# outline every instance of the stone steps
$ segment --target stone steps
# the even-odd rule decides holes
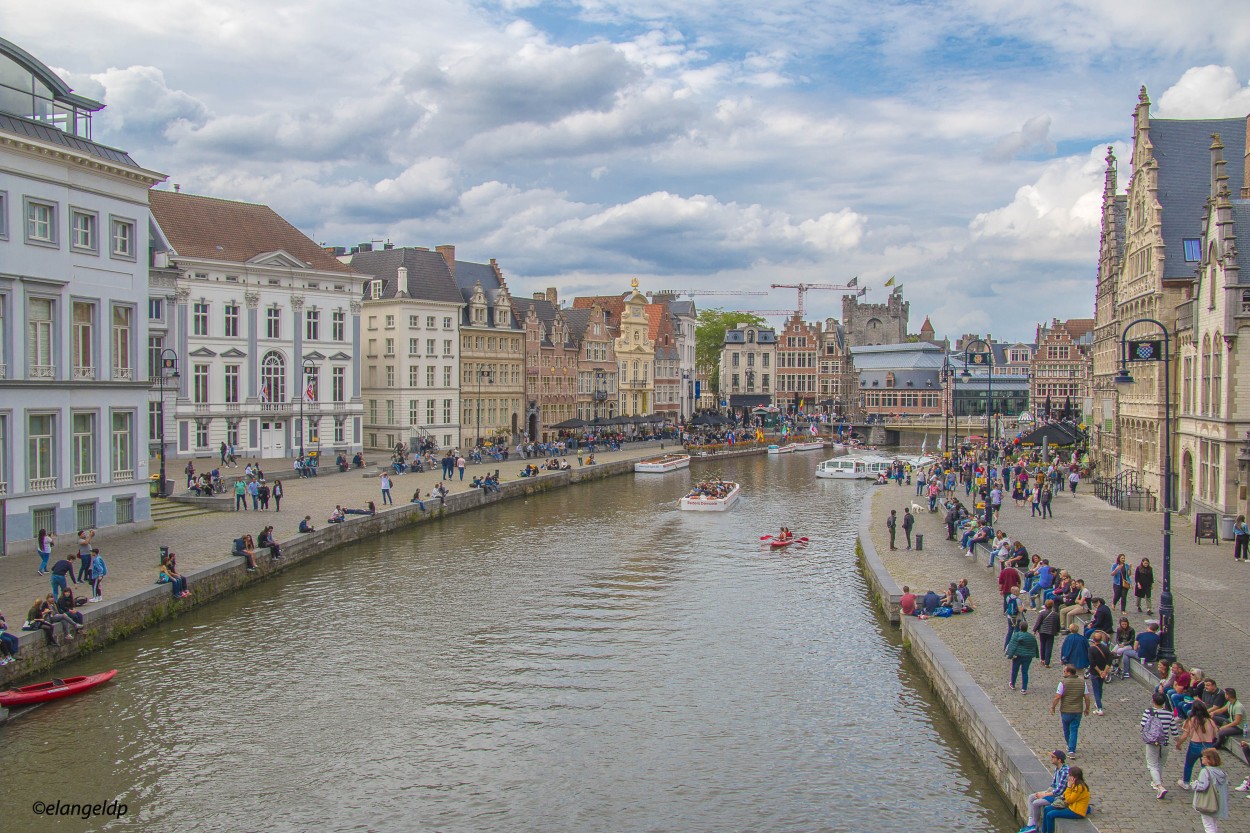
[[[154,523],[160,523],[185,518],[195,517],[210,514],[211,510],[201,507],[161,498],[153,498],[151,502],[151,518]]]

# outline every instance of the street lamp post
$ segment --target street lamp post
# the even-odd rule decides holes
[[[158,428],[160,448],[160,481],[158,491],[158,497],[167,497],[166,481],[165,400],[165,385],[167,378],[179,379],[177,352],[170,348],[164,348],[160,354],[159,381],[160,393],[159,424]]]
[[[1172,487],[1170,376],[1169,372],[1170,350],[1170,335],[1165,325],[1153,318],[1139,318],[1128,323],[1122,331],[1120,369],[1114,378],[1115,384],[1131,384],[1135,382],[1128,369],[1129,362],[1162,362],[1164,382],[1163,493],[1163,572],[1160,602],[1160,633],[1159,658],[1171,661],[1176,658],[1175,641],[1174,602],[1171,587],[1171,515],[1173,502]],[[1162,333],[1162,341],[1128,341],[1128,331],[1138,324],[1153,324]]]
[[[302,463],[305,457],[305,440],[306,426],[304,416],[304,403],[308,397],[311,372],[316,366],[314,361],[309,358],[304,358],[301,365],[302,373],[302,387],[300,394],[299,439],[299,455]]]
[[[477,445],[481,447],[483,440],[481,433],[481,409],[482,405],[481,392],[482,381],[484,377],[493,385],[493,372],[489,370],[483,369],[480,364],[476,369],[477,377],[477,410],[476,417]]]
[[[985,413],[986,417],[986,434],[993,434],[991,414],[993,369],[994,363],[992,346],[986,341],[978,338],[973,340],[964,346],[964,369],[960,376],[966,381],[972,378],[968,370],[969,364],[985,366],[987,370],[987,387]],[[971,353],[971,348],[978,344],[985,348],[984,352]],[[987,460],[989,445],[993,438],[987,436]]]
[[[949,456],[952,452],[950,442],[951,441],[950,430],[951,412],[953,408],[953,385],[954,373],[949,361],[949,353],[944,358],[940,374],[943,383],[944,391],[947,384],[951,384],[951,394],[948,401],[947,396],[943,397],[945,423],[944,432],[944,449]]]

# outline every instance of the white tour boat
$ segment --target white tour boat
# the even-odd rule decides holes
[[[638,473],[666,473],[689,467],[691,456],[685,453],[669,453],[654,457],[645,458],[635,463],[634,471]]]
[[[724,481],[718,484],[726,489],[720,497],[702,494],[698,488],[679,500],[680,509],[694,511],[725,511],[736,502],[740,495],[741,487],[737,482]]]
[[[888,475],[893,465],[893,459],[875,456],[863,456],[845,455],[822,462],[817,466],[816,477],[826,479],[876,479],[878,472],[884,472]]]
[[[767,453],[771,455],[776,454],[782,454],[791,453],[797,450],[798,447],[796,443],[789,443],[783,446],[780,446],[776,444],[770,444],[767,449]]]
[[[814,441],[801,442],[795,443],[795,451],[801,451],[818,450],[825,447],[825,443],[821,440],[812,440]]]

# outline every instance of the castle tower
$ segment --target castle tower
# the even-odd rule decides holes
[[[848,345],[853,346],[862,346],[904,343],[907,338],[910,302],[902,300],[901,288],[895,287],[884,304],[861,303],[857,295],[844,296],[842,318]]]

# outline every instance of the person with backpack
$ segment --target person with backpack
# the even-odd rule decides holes
[[[1009,593],[1004,599],[1004,613],[1007,623],[1007,630],[1003,647],[1005,655],[1007,655],[1008,646],[1021,624],[1027,623],[1022,612],[1022,603],[1019,597],[1019,585],[1011,587]]]
[[[91,562],[91,576],[93,595],[89,599],[90,602],[102,602],[102,583],[107,573],[106,565],[98,547],[90,550],[92,555]]]
[[[1028,695],[1029,667],[1033,658],[1037,657],[1039,652],[1036,637],[1029,632],[1027,623],[1022,617],[1015,631],[1008,642],[1006,654],[1012,660],[1010,689],[1015,691],[1018,672],[1021,679],[1021,695]]]
[[[1141,738],[1145,747],[1146,763],[1151,779],[1151,786],[1155,791],[1158,799],[1163,799],[1168,791],[1164,784],[1162,770],[1166,765],[1169,749],[1169,744],[1180,732],[1172,710],[1169,706],[1165,694],[1157,691],[1153,694],[1152,705],[1144,710],[1140,722]]]

